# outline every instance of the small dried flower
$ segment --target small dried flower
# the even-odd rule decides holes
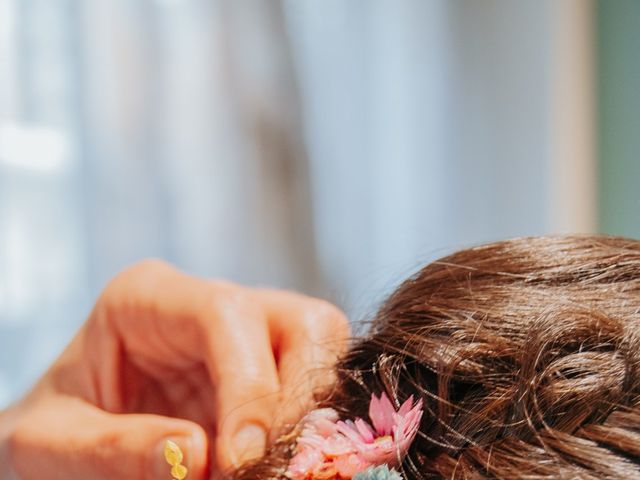
[[[384,466],[372,467],[360,473],[357,473],[353,478],[353,480],[402,480],[401,475],[395,470],[391,468],[391,471],[387,465],[382,465]]]
[[[396,411],[388,397],[384,393],[379,397],[372,395],[369,411],[370,424],[362,419],[339,421],[337,412],[331,409],[319,409],[313,411],[303,419],[301,435],[298,439],[295,452],[287,471],[287,476],[293,480],[335,480],[352,479],[356,474],[367,471],[370,467],[385,465],[396,466],[402,461],[417,433],[422,415],[422,399],[415,403],[412,396]]]

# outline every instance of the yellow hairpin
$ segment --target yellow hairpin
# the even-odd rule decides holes
[[[184,457],[181,450],[177,444],[169,440],[167,440],[165,444],[164,453],[165,458],[168,464],[171,465],[171,476],[176,480],[183,480],[186,478],[188,471],[186,467],[182,463]]]

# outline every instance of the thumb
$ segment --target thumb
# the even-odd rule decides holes
[[[11,437],[11,457],[13,466],[19,478],[41,478],[44,471],[49,480],[85,480],[89,478],[96,480],[130,478],[154,480],[170,477],[171,468],[166,462],[163,454],[165,442],[171,440],[180,446],[184,454],[183,465],[188,467],[188,480],[204,480],[207,473],[207,443],[206,434],[200,426],[189,421],[153,415],[117,415],[104,412],[78,399],[63,397],[58,397],[27,406],[28,410],[18,421]]]

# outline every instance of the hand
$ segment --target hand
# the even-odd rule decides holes
[[[161,454],[166,438],[175,441],[185,452],[185,464],[189,469],[189,480],[200,480],[262,452],[269,435],[278,435],[271,427],[297,421],[321,381],[328,381],[327,369],[332,365],[348,337],[348,324],[343,314],[329,303],[289,292],[247,288],[229,283],[207,281],[182,274],[160,261],[145,261],[118,275],[102,293],[84,327],[28,396],[0,416],[0,465],[9,465],[10,473],[0,471],[0,478],[63,480],[136,479],[169,479],[169,468]]]

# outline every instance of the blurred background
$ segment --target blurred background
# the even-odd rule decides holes
[[[354,320],[365,317],[394,285],[425,262],[464,246],[514,236],[569,232],[596,232],[640,236],[640,1],[629,0],[0,0],[0,408],[22,393],[53,360],[86,317],[102,286],[126,265],[146,257],[160,257],[195,275],[294,289],[327,298],[343,307]]]

